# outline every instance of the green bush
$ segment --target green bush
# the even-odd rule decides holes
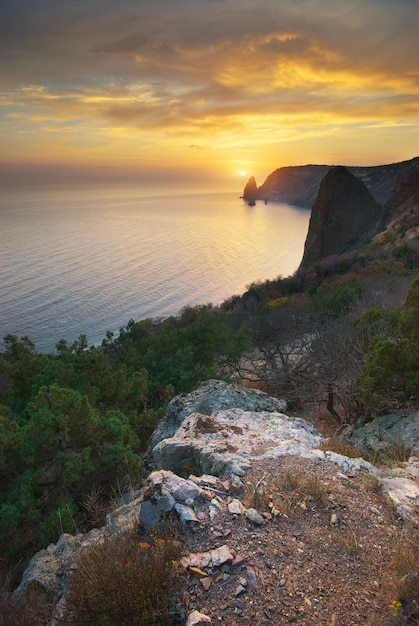
[[[381,335],[372,342],[372,346],[355,389],[354,397],[360,402],[361,406],[371,406],[381,411],[394,408],[394,402],[405,404],[416,400],[419,396],[419,355],[418,351],[419,329],[419,275],[412,282],[399,318],[398,333],[396,337]]]

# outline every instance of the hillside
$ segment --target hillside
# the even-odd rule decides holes
[[[324,257],[292,276],[253,284],[241,296],[233,296],[220,306],[190,307],[168,320],[132,320],[115,336],[108,332],[100,347],[89,346],[85,335],[72,345],[59,341],[56,355],[38,354],[29,338],[7,337],[0,359],[1,392],[0,419],[0,540],[4,581],[0,597],[0,626],[89,625],[129,626],[225,624],[229,626],[298,624],[356,625],[417,624],[419,538],[417,533],[419,421],[419,356],[418,349],[419,308],[418,179],[414,171],[392,194],[380,233],[344,252]],[[359,179],[343,168],[325,175],[320,215],[334,206],[338,215],[355,188],[356,203],[365,196],[375,216],[377,202]]]

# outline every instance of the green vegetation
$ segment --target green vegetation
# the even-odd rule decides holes
[[[170,318],[159,323],[148,320],[138,323],[131,321],[115,337],[109,332],[100,348],[89,347],[84,335],[71,345],[61,340],[54,355],[39,354],[28,338],[6,337],[0,364],[2,387],[0,402],[0,552],[9,562],[55,540],[63,532],[75,532],[90,527],[88,503],[94,493],[109,498],[139,481],[142,467],[141,458],[158,419],[164,413],[167,402],[174,394],[190,391],[206,379],[221,375],[221,364],[235,363],[246,344],[246,332],[234,332],[228,328],[225,317],[210,306],[186,309],[178,318]]]
[[[246,293],[229,299],[219,307],[205,306],[187,308],[177,316],[162,320],[129,321],[116,336],[108,332],[100,347],[91,347],[83,334],[71,346],[61,339],[54,354],[39,354],[29,338],[5,337],[5,348],[0,357],[0,552],[4,569],[53,541],[63,532],[83,531],[103,523],[108,501],[138,485],[142,472],[142,457],[157,422],[173,395],[190,391],[209,378],[245,381],[278,397],[285,397],[292,408],[312,402],[324,405],[338,422],[365,422],[382,413],[414,406],[419,392],[418,332],[419,324],[419,277],[414,275],[419,265],[414,249],[383,250],[372,245],[358,252],[330,258],[299,275],[250,285]],[[314,497],[314,488],[311,484],[309,497]]]

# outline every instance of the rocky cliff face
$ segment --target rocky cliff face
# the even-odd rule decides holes
[[[385,219],[385,226],[391,226],[396,223],[400,226],[411,229],[418,226],[419,210],[419,169],[413,172],[405,179],[404,179],[389,199],[386,206]]]
[[[264,183],[258,188],[252,190],[252,197],[257,199],[291,203],[302,207],[311,208],[315,202],[322,179],[333,166],[329,165],[304,165],[279,168],[269,175]],[[376,201],[384,205],[397,188],[414,172],[419,172],[419,157],[410,160],[392,164],[369,167],[346,167],[352,174],[363,181]]]
[[[313,207],[301,265],[300,269],[306,268],[328,256],[342,253],[352,245],[360,243],[379,232],[383,222],[383,210],[373,197],[363,182],[352,174],[344,167],[330,169],[321,183],[316,201]]]

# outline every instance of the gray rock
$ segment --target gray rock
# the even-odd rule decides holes
[[[281,412],[285,411],[287,405],[285,401],[274,398],[263,392],[228,383],[218,380],[209,380],[201,384],[198,389],[188,394],[181,394],[172,399],[168,406],[165,418],[160,423],[154,433],[150,445],[151,450],[160,440],[172,437],[187,416],[195,412],[208,416],[216,411],[234,408],[245,408],[249,411],[270,411]]]
[[[203,494],[204,490],[192,481],[180,477],[170,471],[160,470],[151,473],[148,479],[148,484],[150,487],[158,490],[162,488],[169,492],[174,499],[179,502],[184,502],[187,500],[193,500]]]
[[[232,514],[243,515],[245,511],[245,508],[240,500],[236,499],[233,499],[228,505],[228,510],[230,514]]]
[[[253,523],[258,525],[262,525],[264,520],[262,516],[253,508],[248,508],[250,509],[245,509],[245,515],[247,519]]]
[[[383,480],[382,490],[390,497],[394,504],[398,513],[401,517],[409,519],[418,525],[419,521],[419,485],[413,481],[405,478],[390,478]]]
[[[342,439],[346,437],[353,446],[368,451],[382,451],[386,448],[395,444],[402,444],[408,448],[419,451],[419,411],[408,414],[392,414],[381,416],[351,432],[350,430],[343,430],[341,434]]]
[[[195,466],[205,473],[213,475],[233,474],[237,476],[243,476],[250,466],[250,459],[277,458],[286,454],[303,454],[321,443],[322,437],[312,425],[299,418],[293,418],[277,412],[260,411],[254,412],[238,408],[217,411],[210,416],[194,413],[185,418],[173,437],[161,441],[152,449],[156,466],[174,472],[187,461],[193,459]],[[185,454],[186,458],[181,457]]]
[[[139,520],[140,524],[148,528],[154,528],[163,516],[173,510],[177,511],[180,517],[181,521],[193,521],[199,522],[191,506],[196,498],[200,497],[204,497],[204,490],[193,481],[184,479],[169,471],[164,470],[161,470],[150,473],[144,489],[144,497],[139,507]]]
[[[156,498],[151,499],[153,500],[145,500],[140,504],[139,523],[149,529],[154,528],[159,522],[163,516],[173,510],[176,503],[173,497],[169,494],[164,494]]]
[[[175,509],[179,516],[181,523],[194,522],[199,523],[199,520],[191,507],[178,503],[175,504]]]

